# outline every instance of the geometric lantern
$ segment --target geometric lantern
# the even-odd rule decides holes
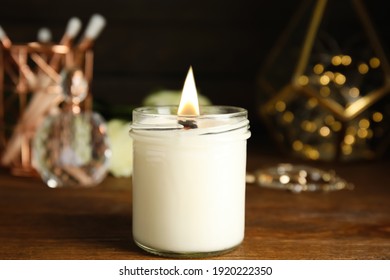
[[[344,1],[308,0],[302,3],[286,29],[269,55],[258,77],[261,94],[259,106],[259,114],[282,149],[292,155],[311,160],[343,160],[370,159],[380,157],[388,148],[390,140],[390,67],[371,21],[361,0]]]

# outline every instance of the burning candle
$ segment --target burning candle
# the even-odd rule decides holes
[[[170,257],[203,257],[227,252],[239,246],[244,237],[246,153],[246,143],[250,135],[246,109],[237,107],[225,106],[205,106],[199,108],[196,89],[192,71],[190,67],[183,89],[180,106],[141,107],[134,110],[130,134],[133,139],[134,158],[133,181],[133,237],[136,244],[147,252]]]

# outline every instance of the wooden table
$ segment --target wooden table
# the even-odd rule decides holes
[[[247,185],[246,216],[246,233],[244,242],[236,250],[212,259],[363,259],[390,259],[390,161],[379,161],[377,162],[345,163],[315,163],[315,166],[327,169],[332,168],[342,177],[355,184],[355,189],[326,193],[308,193],[294,194],[290,192],[263,188],[253,185]],[[131,231],[131,178],[120,179],[108,176],[101,185],[90,189],[50,189],[37,178],[13,177],[3,170],[0,175],[0,259],[160,259],[159,257],[145,253],[133,243]],[[270,155],[249,152],[248,157],[248,170],[269,166],[281,162],[282,158]]]

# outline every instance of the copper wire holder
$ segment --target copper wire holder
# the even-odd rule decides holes
[[[87,96],[80,106],[82,111],[92,110],[91,82],[93,77],[93,66],[94,54],[92,49],[81,50],[78,48],[72,48],[64,45],[50,44],[43,44],[35,42],[31,42],[26,44],[13,45],[8,48],[0,46],[0,158],[3,158],[12,144],[14,134],[18,133],[22,138],[16,150],[12,152],[11,160],[7,160],[7,163],[0,161],[0,166],[9,169],[11,174],[19,176],[31,176],[37,174],[32,163],[32,148],[31,143],[37,128],[38,122],[34,122],[32,126],[27,127],[23,125],[23,118],[30,106],[30,102],[38,92],[50,92],[52,88],[61,86],[61,71],[68,68],[74,67],[78,67],[84,72],[84,76],[88,84],[88,91]],[[41,119],[47,116],[49,110],[44,110],[38,117]],[[48,109],[52,110],[60,107],[61,102],[55,103]],[[38,82],[34,85],[32,81],[35,79]],[[43,86],[43,80],[47,80]],[[52,81],[47,84],[48,79]]]

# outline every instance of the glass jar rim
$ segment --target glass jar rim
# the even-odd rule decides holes
[[[130,130],[133,132],[138,131],[176,131],[179,133],[187,135],[197,134],[198,135],[213,134],[245,128],[247,131],[249,122],[247,116],[248,114],[246,109],[232,106],[201,106],[200,109],[201,114],[198,116],[181,116],[177,115],[178,106],[156,106],[140,107],[133,110],[133,119],[130,126]]]
[[[216,105],[207,105],[203,106],[200,106],[200,116],[189,116],[190,118],[199,119],[229,118],[239,118],[243,117],[247,118],[248,113],[246,109],[239,107],[234,106]],[[138,120],[135,118],[134,117],[140,116],[167,118],[176,118],[181,116],[177,114],[178,106],[174,105],[165,105],[163,106],[148,106],[135,108],[133,111],[133,122]]]

